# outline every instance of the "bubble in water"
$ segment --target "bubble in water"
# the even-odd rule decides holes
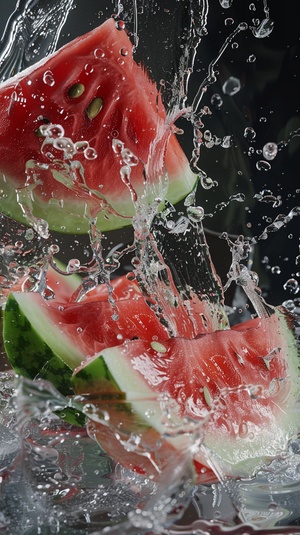
[[[65,133],[64,129],[61,125],[57,124],[52,124],[48,126],[41,126],[40,129],[41,133],[46,136],[54,139],[63,137]]]
[[[222,89],[223,93],[227,95],[232,96],[239,92],[241,88],[241,84],[239,79],[235,77],[231,76],[224,83],[222,87]]]
[[[273,160],[276,156],[278,151],[278,147],[276,143],[272,142],[269,142],[265,144],[263,148],[263,155],[265,159],[269,161]]]
[[[268,18],[265,18],[260,22],[258,26],[252,29],[252,31],[253,35],[257,38],[264,38],[270,35],[273,30],[274,26],[274,22]]]
[[[254,54],[250,54],[247,60],[249,63],[252,63],[256,61],[256,56]]]
[[[274,274],[275,274],[279,275],[281,272],[281,270],[279,266],[273,266],[271,269],[271,273]]]
[[[51,87],[55,85],[55,80],[53,74],[50,70],[48,70],[44,72],[43,77],[43,82],[47,85],[51,86]]]
[[[220,109],[223,103],[222,97],[217,93],[215,93],[211,98],[211,103],[215,108]]]
[[[256,168],[260,171],[268,171],[272,168],[271,167],[270,163],[264,160],[259,160],[256,164]]]
[[[244,131],[244,137],[248,140],[246,141],[250,141],[250,142],[254,140],[256,136],[256,131],[251,127],[246,127]]]

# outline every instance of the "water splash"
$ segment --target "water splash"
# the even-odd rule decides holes
[[[1,50],[0,61],[0,80],[3,81],[35,63],[40,59],[44,58],[55,51],[60,34],[70,11],[73,5],[73,0],[19,0],[16,9],[11,16],[7,23],[0,45]]]

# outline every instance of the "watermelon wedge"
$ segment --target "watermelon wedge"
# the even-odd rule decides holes
[[[87,294],[81,302],[75,302],[72,297],[74,288],[66,277],[58,275],[53,280],[53,270],[50,270],[48,279],[52,289],[59,289],[55,300],[46,300],[37,292],[11,292],[8,297],[4,313],[4,325],[3,336],[5,349],[11,364],[17,373],[33,379],[38,377],[49,380],[64,394],[70,393],[72,387],[70,383],[72,372],[83,361],[96,355],[105,348],[122,344],[125,340],[142,339],[150,342],[160,339],[167,339],[170,335],[146,302],[137,284],[124,276],[117,278],[111,282],[115,307],[109,300],[108,288],[105,284],[101,284]],[[178,335],[192,338],[207,330],[207,324],[211,329],[211,323],[203,320],[204,316],[209,317],[210,308],[206,301],[202,302],[194,295],[187,305],[181,304],[169,305],[177,328]],[[55,374],[56,367],[61,370],[60,375]]]
[[[187,160],[174,134],[175,128],[170,124],[155,84],[151,82],[142,66],[137,65],[133,58],[132,45],[125,30],[118,29],[115,21],[111,18],[98,28],[68,44],[41,62],[9,79],[0,86],[0,209],[13,218],[25,222],[45,219],[52,230],[70,233],[85,233],[89,227],[88,219],[97,217],[97,225],[102,231],[129,225],[134,212],[132,197],[144,195],[146,189],[152,192],[149,199],[165,195],[164,187],[160,185],[168,174],[167,199],[173,203],[184,197],[193,187],[197,178],[191,171]]]
[[[299,424],[294,415],[294,406],[299,396],[299,360],[297,343],[292,319],[284,309],[269,307],[270,316],[251,320],[227,330],[209,332],[201,318],[208,313],[205,303],[193,296],[188,306],[174,306],[178,336],[172,337],[147,304],[136,282],[124,276],[111,281],[115,305],[110,301],[107,285],[101,285],[87,294],[81,302],[75,302],[71,296],[64,301],[46,300],[36,292],[14,292],[9,295],[4,313],[4,343],[9,360],[17,373],[32,378],[44,378],[51,381],[65,395],[78,394],[103,411],[103,400],[108,394],[120,396],[120,403],[108,404],[107,410],[110,415],[110,425],[101,425],[96,411],[90,416],[90,431],[113,458],[138,471],[155,476],[157,465],[166,462],[171,455],[187,449],[192,442],[184,431],[187,418],[197,432],[203,433],[204,441],[193,453],[200,480],[215,479],[219,469],[229,475],[251,475],[265,458],[271,457],[284,448],[290,436],[297,433]],[[121,441],[116,438],[116,425],[121,424],[130,436],[132,429],[152,451],[151,459],[131,449],[125,452]],[[168,435],[165,409],[158,400],[158,396],[166,396],[174,406],[180,437]]]
[[[194,461],[202,482],[219,474],[249,477],[265,461],[276,455],[286,447],[288,439],[299,431],[299,422],[294,411],[296,402],[299,398],[299,361],[298,348],[289,316],[281,309],[275,309],[270,317],[251,320],[229,330],[202,335],[192,340],[177,338],[149,343],[141,340],[128,341],[119,346],[105,349],[100,355],[88,360],[74,372],[73,381],[75,391],[81,394],[89,394],[86,400],[97,408],[89,414],[91,421],[91,432],[111,455],[121,463],[147,474],[155,475],[154,465],[167,461],[173,451],[191,447],[188,431],[185,436],[182,430],[198,422],[198,431],[204,438],[202,445],[194,450]],[[154,397],[165,393],[176,403],[179,416],[178,433],[167,435],[165,401],[159,404]],[[152,459],[137,451],[126,451],[127,441],[123,440],[123,447],[118,436],[127,425],[127,435],[140,433],[140,445],[157,444],[157,448],[152,448]],[[121,414],[112,403],[104,402],[100,395],[108,391],[123,392],[131,410],[120,427]],[[106,409],[111,416],[110,423],[102,424],[97,411],[101,414]],[[214,469],[215,474],[203,470],[203,466]],[[90,396],[91,392],[100,396]]]

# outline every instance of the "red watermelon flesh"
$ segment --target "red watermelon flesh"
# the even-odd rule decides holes
[[[281,310],[275,310],[269,318],[257,318],[230,330],[201,335],[194,340],[180,339],[167,339],[155,344],[139,340],[128,342],[118,347],[105,349],[98,357],[104,363],[109,375],[131,404],[133,415],[153,430],[154,436],[147,429],[147,436],[141,431],[141,444],[163,433],[162,451],[158,447],[157,460],[168,457],[164,448],[171,447],[170,456],[173,448],[187,448],[190,443],[188,438],[182,439],[182,426],[178,438],[167,438],[162,421],[166,416],[153,405],[153,416],[147,416],[138,397],[149,398],[148,413],[154,395],[165,393],[176,402],[182,421],[187,417],[194,422],[199,422],[198,429],[205,439],[201,447],[194,450],[193,455],[199,471],[199,478],[207,478],[209,473],[201,469],[203,465],[227,475],[249,476],[260,466],[262,461],[272,457],[285,448],[289,438],[298,432],[299,423],[294,408],[299,396],[299,360],[297,343],[291,327],[291,319]],[[84,381],[91,375],[93,382],[93,392],[97,392],[96,359],[80,366],[73,376],[74,387],[80,393],[88,392],[88,383]],[[92,417],[93,433],[112,456],[122,463],[122,450],[117,440],[112,440],[114,425],[117,417],[112,409],[112,426],[110,440],[106,440],[102,426]],[[153,473],[153,465],[138,452],[133,451],[131,459],[127,453],[125,462],[144,471]],[[101,384],[101,372],[98,377]],[[97,397],[94,402],[97,407]]]
[[[130,223],[130,218],[134,213],[130,188],[140,196],[144,191],[146,183],[157,184],[160,176],[168,172],[169,176],[168,200],[176,202],[188,193],[194,185],[196,177],[190,170],[187,160],[172,130],[172,125],[168,126],[160,95],[154,83],[150,81],[144,69],[134,61],[131,43],[125,30],[118,30],[114,20],[110,19],[98,28],[66,45],[52,56],[3,83],[0,88],[0,176],[3,193],[0,202],[1,210],[17,219],[23,220],[23,213],[17,201],[16,189],[23,205],[33,212],[34,216],[46,219],[51,229],[66,232],[85,232],[89,226],[85,217],[97,216],[97,224],[103,230],[120,227]],[[125,165],[130,171],[130,187],[121,180],[120,170]],[[153,196],[159,195],[159,189],[155,188]],[[119,140],[114,150],[112,143]]]

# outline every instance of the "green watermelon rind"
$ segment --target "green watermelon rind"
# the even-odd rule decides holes
[[[4,347],[8,358],[15,372],[31,379],[43,378],[52,382],[57,389],[65,395],[73,393],[70,380],[74,368],[80,364],[84,356],[78,349],[75,342],[67,337],[51,319],[47,311],[47,305],[39,293],[14,292],[9,295],[4,312],[3,323],[3,333]]]
[[[86,234],[89,230],[90,226],[90,222],[87,216],[87,212],[88,198],[84,195],[80,197],[69,199],[67,195],[62,208],[56,203],[47,204],[42,202],[41,197],[35,197],[34,188],[30,190],[30,195],[32,206],[32,214],[35,218],[45,220],[51,230],[64,234]],[[101,231],[105,232],[122,228],[131,225],[132,218],[135,214],[134,204],[130,200],[127,202],[116,197],[112,207],[113,211],[105,210],[100,211],[97,215],[96,225]],[[10,176],[0,174],[0,186],[1,190],[0,203],[0,210],[21,223],[30,225],[31,221],[25,216],[18,200],[17,192],[18,187]],[[167,197],[168,201],[174,204],[183,199],[194,187],[198,179],[196,175],[192,172],[186,163],[186,168],[181,176],[174,176],[170,182]],[[22,194],[25,194],[25,187]]]

